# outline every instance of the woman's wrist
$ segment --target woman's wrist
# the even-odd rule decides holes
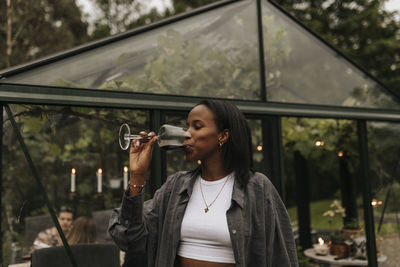
[[[134,177],[132,177],[129,182],[129,195],[132,196],[138,195],[143,189],[146,183],[146,181],[145,176],[136,177],[138,176]]]
[[[142,185],[130,184],[129,187],[129,195],[131,196],[135,196],[139,194],[140,194],[143,189],[145,185],[144,184]]]
[[[131,179],[137,180],[144,179],[144,180],[146,179],[147,171],[143,172],[144,171],[132,171],[131,169],[130,174],[130,179],[133,180]]]

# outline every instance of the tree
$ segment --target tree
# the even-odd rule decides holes
[[[127,26],[138,18],[140,13],[141,7],[139,1],[131,0],[92,0],[92,4],[100,11],[100,15],[96,20],[94,24],[95,28],[91,38],[94,39],[104,37],[125,31],[130,28]]]
[[[94,40],[141,26],[175,15],[218,1],[219,0],[172,0],[173,7],[171,11],[168,7],[165,11],[161,12],[154,8],[147,12],[143,12],[146,8],[145,1],[125,0],[92,0],[92,3],[100,9],[101,14],[94,24],[94,30],[91,35],[91,39]]]
[[[277,0],[277,2],[310,28],[336,47],[353,60],[359,64],[389,87],[394,90],[400,95],[400,44],[399,40],[400,26],[400,21],[396,19],[397,12],[390,12],[383,9],[384,0],[337,0],[333,1],[319,0]]]
[[[172,1],[174,9],[174,14],[176,14],[188,11],[188,10],[196,8],[209,4],[219,1],[217,0],[174,0]]]
[[[6,1],[1,1],[1,15],[6,21],[0,25],[0,69],[25,62],[62,50],[81,44],[87,40],[87,24],[82,21],[82,14],[75,1],[65,0],[56,1],[44,0],[8,0]]]

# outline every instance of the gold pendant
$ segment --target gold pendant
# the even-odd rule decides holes
[[[204,210],[205,210],[205,212],[206,214],[209,210],[207,206]]]

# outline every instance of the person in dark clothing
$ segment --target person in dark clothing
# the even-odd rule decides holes
[[[147,142],[133,141],[130,150],[130,181],[129,188],[124,195],[121,208],[115,209],[110,219],[109,230],[110,234],[120,249],[136,255],[147,255],[147,266],[166,267],[225,267],[298,266],[295,243],[289,218],[286,209],[277,192],[268,178],[262,174],[252,171],[252,154],[251,133],[244,116],[237,107],[226,101],[214,100],[204,100],[194,107],[188,115],[184,152],[186,161],[201,161],[200,167],[188,172],[179,172],[169,177],[162,187],[157,191],[152,199],[144,203],[142,190],[146,181],[146,175],[151,159],[152,149],[156,138],[154,133],[140,132],[143,137],[148,136],[152,138]]]

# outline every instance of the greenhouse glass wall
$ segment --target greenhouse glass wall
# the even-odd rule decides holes
[[[188,111],[203,98],[228,99],[246,114],[252,133],[254,169],[267,175],[278,190],[289,212],[302,264],[311,259],[321,262],[332,256],[314,256],[312,248],[320,237],[333,248],[349,230],[354,230],[347,238],[347,260],[370,266],[394,266],[400,259],[393,249],[400,245],[399,203],[400,199],[400,140],[400,97],[299,22],[274,2],[257,0],[242,1],[222,1],[196,10],[19,66],[0,71],[0,99],[3,111],[2,124],[1,207],[2,258],[3,265],[29,261],[38,232],[55,225],[55,212],[69,206],[76,218],[83,216],[91,217],[96,228],[96,243],[106,246],[113,243],[106,230],[111,209],[119,206],[126,183],[128,156],[118,145],[118,130],[121,123],[129,123],[133,132],[158,129],[163,123],[185,126]],[[179,150],[165,152],[155,148],[146,188],[147,200],[163,184],[167,176],[179,170],[192,170],[198,163],[185,163]],[[77,245],[58,240],[67,261],[85,262],[81,254],[71,253]],[[120,252],[109,248],[107,258],[120,263]]]

